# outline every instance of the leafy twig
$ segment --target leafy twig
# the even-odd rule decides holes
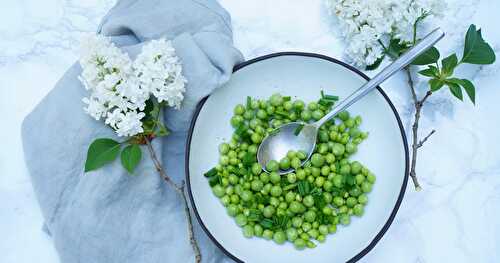
[[[195,256],[195,262],[200,263],[202,258],[200,250],[198,244],[194,235],[192,219],[187,199],[185,192],[185,184],[184,179],[180,185],[176,184],[166,173],[157,157],[149,139],[149,138],[145,137],[145,141],[156,169],[162,178],[179,194],[183,201],[184,205],[184,209],[186,216],[188,227],[188,232],[190,243],[194,252]]]
[[[409,87],[412,94],[413,104],[415,109],[414,120],[412,127],[412,155],[410,173],[414,186],[417,191],[421,190],[421,187],[418,181],[416,174],[416,168],[418,148],[420,148],[435,131],[434,130],[422,140],[419,143],[418,138],[418,134],[419,122],[421,115],[421,111],[424,104],[427,99],[432,95],[432,91],[428,91],[422,99],[418,99],[409,67],[405,67],[405,71],[407,74],[407,78]]]

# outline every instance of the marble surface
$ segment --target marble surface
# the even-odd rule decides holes
[[[410,183],[407,189],[405,198],[392,226],[374,250],[360,261],[365,262],[500,262],[500,141],[499,132],[500,92],[496,79],[500,74],[500,63],[485,67],[467,66],[458,71],[460,75],[472,78],[477,88],[477,105],[459,102],[443,90],[432,96],[423,114],[421,128],[422,134],[436,128],[436,133],[422,149],[419,156],[418,173],[424,190],[416,193]],[[68,67],[77,59],[78,36],[83,32],[95,30],[100,19],[113,4],[114,0],[44,0],[4,0],[0,9],[0,111],[2,118],[0,157],[0,258],[2,263],[59,262],[50,239],[42,230],[42,217],[24,163],[19,130],[22,119],[51,88]],[[221,0],[221,4],[228,9],[233,18],[235,44],[248,59],[276,51],[302,51],[322,53],[333,57],[342,58],[343,43],[336,37],[335,26],[320,0],[261,0],[247,1]],[[447,38],[438,45],[444,53],[461,50],[463,35],[469,24],[474,23],[483,28],[483,35],[493,46],[499,57],[500,39],[499,19],[500,0],[448,0],[449,9],[443,17],[431,22],[447,31]],[[402,116],[405,127],[409,130],[412,113],[409,94],[403,73],[384,84],[384,88]],[[425,83],[419,82],[420,91]]]

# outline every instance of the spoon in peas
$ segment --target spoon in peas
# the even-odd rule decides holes
[[[355,91],[341,102],[332,110],[319,120],[313,123],[307,123],[293,122],[280,126],[277,131],[267,135],[263,140],[258,149],[257,156],[258,161],[265,171],[270,170],[266,167],[270,161],[274,160],[278,161],[285,157],[289,151],[304,151],[308,157],[302,160],[302,165],[310,158],[315,148],[317,136],[320,127],[329,120],[366,95],[380,84],[403,68],[410,64],[413,60],[433,46],[437,42],[444,37],[444,32],[438,27],[388,66],[382,70],[373,78]],[[286,174],[291,172],[295,169],[291,168],[286,170],[279,170],[280,174]]]

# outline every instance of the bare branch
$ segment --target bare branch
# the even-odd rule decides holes
[[[187,221],[188,232],[188,236],[195,256],[195,263],[201,263],[202,258],[198,243],[194,235],[192,219],[187,198],[185,192],[185,182],[182,180],[181,185],[177,185],[166,173],[161,164],[161,163],[157,157],[155,152],[152,146],[149,138],[145,137],[145,141],[150,154],[156,169],[160,175],[181,197],[183,201],[184,205],[184,209]]]
[[[418,148],[422,147],[424,143],[428,140],[428,138],[434,134],[435,132],[434,128],[425,138],[424,136],[424,139],[419,141],[418,145],[417,143],[417,148]]]

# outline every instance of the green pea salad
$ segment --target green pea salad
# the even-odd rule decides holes
[[[356,152],[359,144],[369,135],[358,128],[362,121],[361,116],[352,116],[345,110],[321,127],[318,134],[316,147],[310,159],[301,165],[308,155],[302,151],[290,151],[282,160],[272,160],[267,163],[265,172],[257,161],[256,154],[261,141],[269,134],[275,133],[281,125],[291,122],[310,122],[318,120],[331,110],[338,98],[337,96],[327,95],[322,92],[318,101],[306,103],[304,101],[279,94],[274,94],[266,100],[247,97],[246,103],[236,105],[230,123],[234,129],[231,141],[219,144],[220,163],[204,174],[215,196],[219,198],[228,215],[234,218],[236,224],[242,228],[243,235],[248,238],[256,237],[272,240],[278,244],[292,242],[296,249],[312,248],[325,241],[328,235],[336,232],[338,223],[345,226],[350,224],[351,216],[362,216],[368,200],[367,194],[371,191],[376,177],[360,162],[350,160],[350,156]],[[295,171],[281,176],[279,170],[286,170],[291,168]]]

